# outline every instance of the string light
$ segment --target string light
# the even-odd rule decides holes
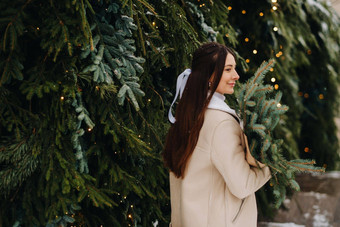
[[[245,40],[245,42],[249,42],[249,38],[246,37]]]
[[[38,27],[35,29],[40,30],[40,28]]]
[[[248,59],[245,60],[247,64],[248,63],[251,61]]]
[[[88,128],[88,131],[91,132],[92,130],[92,128]]]
[[[310,150],[308,147],[305,147],[304,150],[304,152],[308,153]]]
[[[279,102],[277,105],[278,108],[282,106],[281,105]]]
[[[156,22],[154,20],[152,23],[153,26],[156,26]]]
[[[272,3],[277,3],[277,0],[272,0]]]
[[[299,97],[300,96],[303,96],[303,92],[299,91],[301,92],[298,92]]]
[[[272,9],[275,11],[278,9],[277,6],[273,6]]]
[[[128,218],[132,219],[132,215],[130,214],[129,213]]]
[[[307,50],[307,54],[310,55],[312,54],[312,51],[311,50]]]
[[[277,59],[278,58],[284,53],[281,51],[279,51],[276,55]]]
[[[319,94],[319,98],[320,100],[324,99],[324,95],[323,94]]]
[[[228,6],[228,9],[229,11],[233,9],[232,8],[231,6]]]
[[[246,14],[246,10],[242,10],[242,14]]]
[[[274,87],[275,90],[278,90],[279,86],[278,84],[275,84]]]
[[[151,102],[151,99],[146,100],[149,102]]]
[[[99,90],[99,86],[94,87],[97,89],[95,90]]]
[[[309,94],[307,93],[305,93],[304,96],[304,98],[309,98]]]
[[[274,83],[276,80],[273,76],[271,79],[272,80],[270,81]]]
[[[269,70],[272,72],[275,70],[272,68]]]
[[[276,27],[273,27],[274,32],[275,31],[278,31],[278,27],[274,26]]]
[[[265,13],[261,12],[260,11],[259,16],[263,17],[261,16],[264,16],[264,14]]]
[[[225,34],[226,37],[229,37],[229,34]]]
[[[64,97],[62,96],[59,98],[62,100],[64,100]]]
[[[257,50],[255,48],[253,51],[253,54],[257,54]]]

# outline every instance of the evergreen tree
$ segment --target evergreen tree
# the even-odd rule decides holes
[[[168,173],[164,168],[160,156],[163,140],[169,126],[166,117],[177,75],[186,67],[190,67],[191,55],[201,42],[213,40],[233,46],[238,52],[241,68],[246,70],[243,81],[249,78],[261,62],[276,55],[278,63],[274,71],[264,78],[267,83],[273,76],[283,93],[282,102],[290,107],[290,111],[281,116],[281,125],[274,130],[275,138],[284,138],[283,155],[289,159],[298,158],[299,149],[309,148],[308,153],[319,163],[334,167],[337,159],[335,137],[321,137],[318,145],[306,139],[316,137],[307,126],[315,116],[312,126],[322,122],[324,135],[335,135],[334,122],[329,120],[333,117],[339,69],[339,51],[335,48],[339,43],[339,19],[326,4],[315,1],[294,1],[282,0],[272,4],[267,1],[237,1],[169,0],[165,1],[149,0],[76,1],[4,0],[0,4],[0,158],[0,226],[65,226],[69,223],[86,226],[150,226],[156,220],[161,226],[169,221]],[[317,89],[326,87],[322,94]],[[310,96],[302,100],[301,96]],[[320,106],[325,109],[318,111]],[[266,199],[268,195],[260,197]]]

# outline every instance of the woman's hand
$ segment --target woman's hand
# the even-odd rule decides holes
[[[265,164],[262,163],[256,160],[251,154],[248,143],[247,137],[244,133],[245,140],[246,150],[246,160],[248,163],[248,164],[252,166],[257,167],[259,166],[261,168],[265,167]]]

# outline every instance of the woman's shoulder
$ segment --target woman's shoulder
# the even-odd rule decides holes
[[[238,124],[238,123],[234,116],[231,114],[221,110],[213,109],[207,109],[205,113],[205,123],[213,124],[217,124],[221,123],[225,121],[230,121],[234,122]]]

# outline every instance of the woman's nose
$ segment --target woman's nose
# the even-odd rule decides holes
[[[234,78],[236,80],[238,80],[240,77],[235,69]]]

